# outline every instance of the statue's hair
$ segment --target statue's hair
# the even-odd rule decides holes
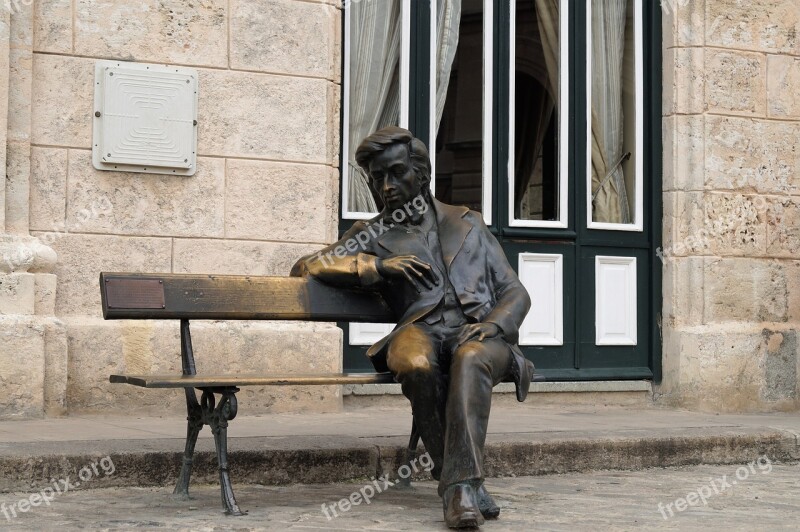
[[[413,135],[409,130],[395,126],[388,126],[377,131],[365,138],[357,148],[355,154],[355,159],[358,165],[369,175],[369,164],[378,154],[384,151],[393,144],[400,143],[407,146],[412,165],[422,183],[423,190],[428,187],[431,177],[431,166],[429,153],[424,143]]]

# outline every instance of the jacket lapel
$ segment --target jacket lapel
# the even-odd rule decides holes
[[[451,263],[462,247],[467,236],[473,228],[472,224],[463,219],[470,210],[465,207],[448,205],[440,202],[434,198],[433,202],[437,217],[439,236],[440,243],[445,264],[449,271]]]
[[[439,238],[445,265],[449,269],[451,263],[462,247],[467,236],[473,228],[472,224],[462,218],[469,212],[469,208],[458,206],[451,206],[440,202],[434,198],[433,205],[437,220]],[[396,227],[379,236],[376,243],[391,253],[397,253],[401,247],[406,233]],[[387,225],[392,219],[388,217]]]

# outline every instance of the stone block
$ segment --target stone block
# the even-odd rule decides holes
[[[797,396],[797,384],[798,346],[796,330],[773,331],[765,328],[762,332],[763,340],[762,370],[765,378],[765,384],[761,391],[762,398],[766,403],[794,402]]]
[[[231,27],[230,58],[231,68],[243,70],[321,77],[332,79],[341,66],[334,61],[335,37],[335,23],[338,19],[337,10],[331,6],[286,0],[232,0],[231,5]]]
[[[706,187],[715,190],[752,191],[768,194],[797,194],[800,190],[800,123],[773,121],[706,115],[705,163]]]
[[[768,60],[768,113],[770,117],[787,118],[800,118],[800,95],[796,89],[800,84],[800,58],[783,56],[769,55]]]
[[[36,273],[35,276],[34,294],[35,298],[34,303],[35,314],[38,316],[53,316],[55,312],[55,306],[57,287],[57,278],[55,274],[41,273]]]
[[[664,51],[663,58],[663,96],[662,105],[664,115],[679,114],[699,114],[705,112],[705,83],[704,48],[695,47],[691,48],[672,48]]]
[[[663,283],[663,325],[670,328],[699,325],[703,324],[704,286],[704,257],[675,257],[664,262]]]
[[[679,397],[678,405],[693,409],[741,412],[762,409],[761,393],[765,385],[764,371],[761,367],[761,358],[763,338],[759,332],[733,331],[728,328],[705,326],[680,331],[673,346],[680,361],[679,385],[676,390]]]
[[[231,240],[175,239],[174,244],[173,273],[180,273],[239,275],[287,276],[297,259],[320,249],[322,245],[317,245]]]
[[[198,158],[198,167],[194,177],[101,171],[93,168],[91,151],[70,150],[67,222],[67,229],[72,232],[107,233],[137,235],[211,237],[223,236],[225,161],[214,158]]]
[[[706,3],[706,46],[718,47],[776,53],[800,54],[800,14],[795,0],[759,0],[758,4],[739,0],[716,0]]]
[[[338,185],[338,173],[326,166],[289,164],[259,161],[229,160],[225,207],[225,235],[230,238],[306,242],[330,242],[334,240],[338,220],[336,216],[338,210],[334,190]]]
[[[51,247],[56,250],[59,259],[54,271],[58,278],[58,284],[56,298],[56,316],[76,315],[101,316],[99,281],[99,273],[103,271],[116,272],[141,272],[168,273],[171,269],[171,240],[166,238],[149,238],[63,233],[50,243]]]
[[[155,2],[143,2],[139,0],[117,0],[113,2],[99,2],[95,0],[75,0],[75,53],[79,55],[145,62],[170,63],[218,67],[227,67],[228,34],[227,1],[223,0],[159,0]]]
[[[8,115],[8,141],[30,142],[32,129],[32,85],[35,84],[34,55],[29,49],[12,48],[9,53]]]
[[[700,46],[704,45],[705,29],[705,6],[706,0],[665,0],[661,2],[662,16],[663,40],[665,47]]]
[[[341,142],[340,138],[341,108],[341,86],[338,84],[329,84],[327,105],[328,111],[328,130],[329,135],[328,148],[328,161],[334,167],[339,168]],[[338,195],[339,188],[337,186],[336,193]]]
[[[68,345],[66,328],[59,319],[44,320],[45,334],[45,359],[43,400],[45,413],[50,416],[65,415],[67,411],[66,393],[68,378]]]
[[[34,2],[34,36],[33,43],[34,51],[53,53],[70,53],[72,49],[72,39],[73,35],[72,28],[72,0],[49,0]]]
[[[44,409],[43,397],[44,377],[44,327],[34,317],[16,316],[0,316],[0,419],[18,419],[42,416]]]
[[[800,258],[800,199],[796,197],[770,197],[763,199],[767,206],[767,254],[774,257]]]
[[[788,318],[788,282],[786,268],[778,261],[766,259],[718,258],[705,258],[704,292],[704,324],[735,321],[746,322],[786,322]]]
[[[198,154],[207,155],[328,163],[328,139],[331,134],[327,122],[327,89],[329,82],[325,80],[229,71],[202,70],[200,74],[200,85]]]
[[[35,275],[30,273],[12,273],[0,275],[0,315],[35,315]]]
[[[753,116],[766,116],[766,101],[767,59],[763,54],[706,49],[705,53],[706,69],[706,96],[707,110],[712,112]]]
[[[63,231],[66,217],[66,189],[68,158],[68,150],[64,149],[32,147],[31,151],[30,202],[30,224],[31,230],[46,231]]]
[[[31,144],[26,141],[19,142],[15,141],[9,141],[6,146],[7,162],[5,180],[5,230],[11,234],[27,234],[29,230],[30,204]]]
[[[663,233],[664,237],[662,255],[666,258],[706,253],[710,246],[708,235],[708,230],[705,225],[704,204],[703,192],[664,192],[663,197]]]
[[[9,45],[13,48],[32,50],[34,37],[33,35],[34,15],[33,0],[27,0],[23,1],[19,0],[9,0],[3,2],[3,7],[10,12],[10,22],[11,28]]]
[[[185,399],[181,390],[147,390],[129,385],[108,383],[108,375],[114,373],[141,374],[179,374],[181,366],[178,322],[140,321],[103,322],[97,319],[75,318],[68,320],[69,356],[68,404],[71,413],[180,414],[185,411]],[[290,322],[192,322],[192,336],[198,373],[214,374],[325,373],[341,371],[341,331],[333,325]],[[274,387],[243,387],[238,394],[240,415],[270,412],[337,411],[341,409],[341,394],[338,386]]]
[[[56,55],[34,54],[31,129],[32,142],[39,145],[64,146],[88,148],[92,147],[92,133],[94,86],[94,60],[90,59]]]
[[[787,282],[788,316],[788,321],[793,324],[800,322],[800,261],[794,260],[781,261],[786,271]]]
[[[708,242],[712,253],[721,256],[733,255],[755,257],[766,255],[767,237],[767,203],[763,197],[724,193],[710,193],[705,196],[705,231],[704,240]]]
[[[703,115],[676,115],[663,118],[662,126],[663,134],[663,190],[699,191],[704,189],[705,143],[705,120]]]

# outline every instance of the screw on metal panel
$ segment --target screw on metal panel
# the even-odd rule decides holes
[[[101,117],[101,113],[100,111],[96,111],[95,114],[96,117]]]
[[[188,78],[186,81],[187,85],[188,84],[191,82]]]
[[[163,284],[163,280],[159,280],[159,283],[162,284]]]
[[[112,76],[115,74],[112,72],[110,72],[109,75]]]

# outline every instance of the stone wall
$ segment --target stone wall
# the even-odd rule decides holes
[[[659,390],[665,402],[695,408],[736,411],[789,409],[798,407],[798,330],[800,326],[800,86],[800,6],[796,0],[680,0],[664,2],[664,96],[663,100],[664,180],[664,285],[663,336],[664,381]]]
[[[9,178],[3,191],[5,233],[36,237],[59,255],[47,272],[52,294],[50,310],[20,312],[18,303],[0,311],[10,320],[23,319],[15,314],[34,314],[31,327],[0,323],[0,331],[32,345],[30,360],[19,361],[19,347],[3,340],[0,349],[0,384],[24,374],[14,391],[1,386],[0,416],[39,415],[45,410],[45,395],[58,407],[49,412],[108,412],[180,411],[181,395],[175,391],[155,393],[107,383],[108,374],[180,370],[177,323],[102,321],[97,274],[106,271],[286,275],[297,258],[334,240],[337,233],[341,9],[327,2],[292,0],[145,0],[36,0],[18,1],[6,15],[6,53],[0,52],[0,77],[6,76],[10,123],[0,125],[6,147]],[[103,59],[182,65],[199,69],[198,170],[193,177],[99,172],[91,166],[94,62]],[[194,337],[199,370],[326,372],[341,369],[341,331],[332,324],[250,323],[197,323]],[[339,387],[247,389],[242,395],[242,412],[333,410],[342,407]],[[62,332],[49,356],[47,328],[51,322]],[[24,409],[31,396],[40,398]],[[35,277],[28,271],[12,275]]]

